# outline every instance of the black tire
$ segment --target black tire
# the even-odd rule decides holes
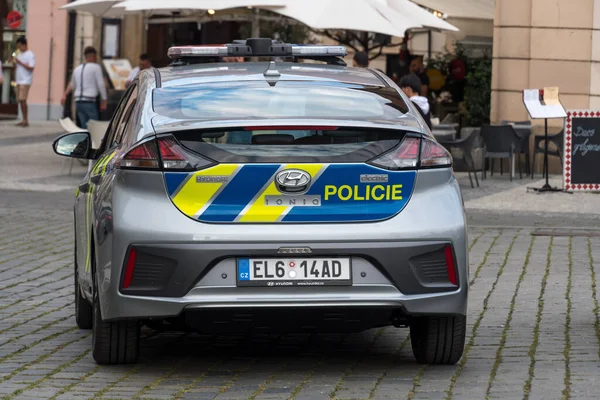
[[[82,296],[80,286],[79,288],[78,275],[77,250],[76,241],[76,231],[74,227],[75,238],[74,253],[74,285],[75,309],[76,323],[80,329],[91,329],[93,322],[93,313],[92,306],[89,301]]]
[[[96,362],[101,365],[133,364],[137,362],[139,357],[140,327],[139,321],[130,321],[132,320],[110,322],[102,320],[97,288],[94,286],[93,307],[92,352],[93,357]]]
[[[457,363],[462,356],[464,348],[466,336],[466,316],[429,316],[427,317],[418,317],[413,319],[410,325],[411,342],[414,355],[418,363],[424,364],[441,365],[452,365]]]
[[[93,321],[93,310],[92,306],[87,299],[82,296],[78,281],[77,275],[77,264],[75,264],[75,276],[74,280],[75,300],[75,309],[76,323],[80,329],[92,329]]]

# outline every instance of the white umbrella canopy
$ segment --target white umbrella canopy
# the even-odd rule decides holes
[[[429,12],[413,2],[406,0],[377,0],[385,4],[395,11],[407,17],[412,20],[419,22],[424,27],[436,30],[453,31],[459,31],[459,29],[447,22]]]
[[[419,22],[411,19],[395,11],[384,3],[378,0],[285,0],[285,7],[270,9],[275,12],[297,20],[315,29],[334,29],[372,32],[396,36],[404,36],[405,30],[423,27]],[[393,21],[388,17],[393,15]]]
[[[80,11],[90,13],[96,16],[113,17],[122,16],[123,10],[115,7],[121,0],[77,0],[59,8],[69,11]]]
[[[285,5],[279,0],[171,0],[167,1],[163,0],[124,0],[116,6],[122,8],[128,13],[148,11],[160,13],[161,12],[209,10],[221,10],[246,7],[277,7]]]
[[[96,16],[117,17],[127,14],[162,14],[176,12],[192,12],[202,10],[223,10],[232,8],[251,7],[266,7],[270,8],[284,6],[283,2],[279,0],[171,0],[167,1],[163,0],[77,0],[62,7],[60,9],[81,11],[90,13]]]

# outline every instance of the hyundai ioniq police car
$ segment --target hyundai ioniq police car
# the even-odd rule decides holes
[[[265,39],[251,39],[222,46],[179,47],[170,49],[172,67],[143,71],[123,96],[102,142],[94,146],[88,132],[65,135],[54,142],[54,150],[61,155],[92,160],[93,166],[75,193],[75,286],[76,320],[80,328],[93,330],[93,356],[99,364],[133,363],[139,357],[140,325],[164,329],[190,328],[200,332],[356,332],[381,326],[410,327],[414,355],[420,363],[451,364],[459,361],[464,348],[468,285],[467,237],[461,192],[453,173],[451,155],[434,140],[412,103],[390,79],[376,70],[347,68],[341,59],[347,51],[342,47],[288,45]],[[223,56],[267,58],[262,62],[222,63]]]

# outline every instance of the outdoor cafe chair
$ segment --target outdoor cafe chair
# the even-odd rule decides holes
[[[483,125],[481,129],[481,136],[483,141],[482,164],[483,165],[482,178],[486,180],[486,172],[485,163],[486,159],[490,160],[491,173],[493,177],[494,159],[508,159],[510,168],[510,180],[513,180],[512,168],[514,160],[515,151],[520,141],[519,137],[511,125]]]
[[[472,153],[480,136],[480,130],[478,129],[473,130],[470,135],[465,135],[465,130],[464,128],[460,139],[444,142],[440,142],[440,144],[450,151],[454,149],[460,150],[467,168],[469,178],[472,188],[475,188],[471,174],[472,172],[475,177],[475,180],[478,188],[480,185],[477,176],[474,159]]]
[[[564,150],[564,129],[562,131],[556,134],[552,135],[548,135],[548,156],[552,156],[559,157],[562,167],[563,163],[563,159],[562,155]],[[545,135],[536,135],[534,138],[534,151],[531,170],[531,176],[533,180],[534,178],[537,155],[541,155],[543,159],[545,151]],[[545,176],[546,172],[544,163],[543,168],[543,176]]]
[[[501,125],[512,125],[520,139],[520,141],[516,147],[516,153],[518,158],[519,166],[519,170],[522,180],[521,165],[521,155],[525,155],[526,175],[527,176],[531,174],[531,162],[530,139],[532,132],[532,126],[531,121],[501,121]]]

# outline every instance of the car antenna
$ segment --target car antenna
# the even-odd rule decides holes
[[[270,61],[269,66],[263,75],[264,75],[266,79],[270,86],[275,86],[278,82],[279,79],[281,75],[279,71],[276,68],[276,64],[274,61]]]

